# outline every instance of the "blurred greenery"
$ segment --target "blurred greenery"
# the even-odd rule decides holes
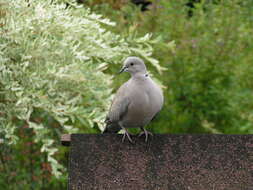
[[[67,148],[60,147],[59,138],[62,133],[74,131],[85,133],[99,133],[103,128],[103,120],[111,100],[111,92],[115,92],[120,85],[130,77],[126,74],[115,76],[123,59],[132,54],[144,58],[150,72],[162,85],[165,97],[165,105],[158,117],[146,128],[155,133],[213,133],[236,134],[253,134],[253,25],[253,2],[249,0],[223,0],[217,1],[203,0],[192,7],[187,6],[190,0],[153,0],[148,11],[142,12],[139,7],[125,0],[118,1],[108,0],[82,0],[84,7],[77,6],[74,0],[35,1],[11,0],[8,2],[0,1],[0,120],[0,187],[7,189],[66,189]]]

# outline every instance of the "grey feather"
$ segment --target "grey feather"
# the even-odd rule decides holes
[[[121,118],[127,113],[129,104],[130,103],[128,95],[125,93],[127,89],[127,83],[125,83],[125,84],[121,86],[117,92],[113,101],[109,112],[107,117],[109,118],[111,122],[116,122],[120,121]]]

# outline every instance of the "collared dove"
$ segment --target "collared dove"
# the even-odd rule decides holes
[[[137,57],[128,57],[125,61],[120,73],[124,72],[128,72],[131,74],[131,78],[120,87],[116,93],[112,103],[108,114],[106,118],[106,127],[103,133],[116,133],[123,128],[124,134],[122,141],[124,141],[126,135],[131,143],[132,140],[126,128],[139,128],[143,131],[138,136],[145,134],[145,141],[147,142],[148,136],[153,134],[144,129],[144,128],[155,116],[162,108],[164,99],[162,91],[158,85],[153,81],[147,73],[147,70],[143,60]]]

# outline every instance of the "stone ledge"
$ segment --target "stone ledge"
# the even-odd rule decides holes
[[[69,166],[69,180],[68,189],[73,190],[138,190],[253,190],[253,135],[159,135],[157,134],[150,138],[150,142],[145,143],[143,138],[132,137],[136,144],[132,144],[127,141],[121,142],[122,135],[117,135],[105,134],[101,135],[83,134],[72,134],[71,139]]]

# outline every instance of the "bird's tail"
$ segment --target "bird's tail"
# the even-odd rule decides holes
[[[121,129],[122,128],[118,125],[120,124],[114,123],[107,123],[104,131],[102,132],[105,133],[118,133]]]

